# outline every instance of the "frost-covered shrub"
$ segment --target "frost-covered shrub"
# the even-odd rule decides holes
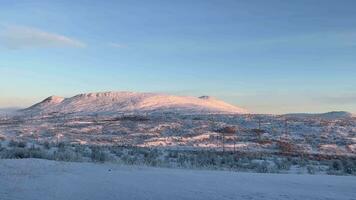
[[[276,142],[277,146],[279,149],[281,153],[285,153],[287,154],[296,152],[296,148],[294,143],[293,145],[293,142],[289,141],[285,141],[281,140]]]
[[[50,143],[47,141],[46,141],[43,143],[43,147],[48,150],[48,149],[52,148],[50,146]]]
[[[158,150],[153,150],[149,151],[143,152],[143,163],[150,166],[156,166],[160,164],[162,162],[159,159],[160,154]]]
[[[278,170],[289,170],[292,164],[290,160],[286,159],[282,158],[284,159],[274,159],[274,163],[275,165]]]
[[[63,142],[58,142],[60,143],[56,143],[58,144],[56,145],[59,151],[64,151],[66,146],[67,145]]]
[[[26,148],[14,147],[16,148],[8,149],[3,149],[0,153],[0,157],[2,158],[11,159],[15,159],[32,158],[40,158],[47,159],[47,153],[38,148]]]
[[[310,165],[308,165],[307,168],[307,172],[310,174],[315,174],[315,167]]]
[[[343,165],[341,161],[339,160],[334,160],[332,163],[331,169],[337,171],[343,171]]]
[[[263,163],[257,164],[256,171],[259,173],[267,173],[269,172],[269,168],[267,167],[269,167],[269,163],[266,161],[261,162]]]
[[[356,161],[355,159],[347,158],[349,159],[345,158],[344,159],[336,160],[332,160],[334,161],[330,162],[328,172],[330,174],[339,175],[343,175],[347,174],[354,175],[356,174]]]
[[[17,146],[17,142],[13,140],[10,140],[8,144],[8,147],[16,147]]]
[[[8,147],[14,147],[25,148],[27,145],[27,143],[23,141],[18,141],[10,140],[9,144],[8,142]]]
[[[42,146],[34,145],[19,145],[20,142],[12,141],[10,147],[0,148],[0,158],[40,158],[67,161],[88,161],[99,162],[116,161],[120,163],[131,165],[140,165],[170,167],[193,168],[245,171],[265,173],[277,173],[289,170],[292,165],[303,167],[311,174],[321,171],[326,171],[330,174],[336,174],[340,175],[351,174],[356,174],[356,159],[339,158],[331,161],[318,159],[311,161],[309,157],[300,154],[286,155],[276,155],[264,153],[221,152],[210,150],[180,150],[149,148],[126,146],[93,146],[74,144],[76,145],[61,143],[42,143]],[[320,165],[325,166],[329,166],[329,169]]]
[[[304,167],[308,165],[309,164],[309,160],[308,160],[304,158],[301,158],[297,159],[297,164],[302,167]]]
[[[187,156],[183,154],[179,154],[177,159],[177,163],[179,167],[187,167],[188,165],[188,156]]]
[[[91,160],[95,162],[103,162],[108,161],[108,154],[104,151],[98,147],[92,147],[91,150]]]
[[[80,155],[79,155],[72,151],[55,151],[52,156],[52,157],[54,160],[67,161],[80,161]]]
[[[16,147],[12,149],[6,149],[6,150],[2,152],[1,158],[9,159],[13,159],[13,158],[17,159],[28,158],[29,156],[28,151],[25,149]]]
[[[91,157],[91,152],[90,148],[86,147],[88,146],[79,145],[75,145],[74,148],[74,150],[75,152],[83,157]]]
[[[225,126],[225,127],[218,129],[217,132],[222,133],[231,134],[235,134],[237,132],[237,128],[233,126]]]
[[[110,147],[109,149],[111,153],[120,158],[121,157],[125,154],[124,151],[126,149],[121,148],[123,147],[117,146],[112,146],[114,147]]]
[[[235,159],[236,157],[231,154],[227,154],[223,156],[220,161],[220,166],[224,167],[225,168],[230,168],[230,169],[238,167],[236,164],[237,164],[237,160]],[[210,162],[209,165],[214,166],[215,163],[214,162]],[[214,161],[213,157],[210,157],[210,161]]]
[[[170,151],[170,153],[169,151],[167,157],[176,159],[177,157],[178,159],[178,152],[174,151]]]
[[[342,161],[343,165],[343,169],[345,173],[349,174],[353,174],[356,173],[356,167],[352,161],[348,159],[346,159]]]

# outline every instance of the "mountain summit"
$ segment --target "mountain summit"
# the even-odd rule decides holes
[[[122,92],[101,92],[95,93],[80,94],[69,98],[65,98],[54,96],[49,97],[41,102],[21,111],[33,115],[42,114],[57,113],[66,114],[70,113],[81,114],[110,114],[130,112],[137,113],[165,113],[196,114],[229,114],[227,113],[236,114],[248,113],[243,109],[208,96],[199,97],[179,96],[168,95],[164,94],[150,93]]]

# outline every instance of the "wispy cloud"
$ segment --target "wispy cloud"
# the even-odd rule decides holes
[[[111,42],[107,44],[109,45],[108,46],[115,48],[127,48],[128,46],[124,44],[114,43],[115,42]]]
[[[65,47],[78,48],[82,48],[86,47],[86,44],[82,42],[72,38],[58,34],[54,33],[47,32],[42,30],[30,27],[20,26],[5,26],[0,29],[0,45],[10,49],[36,48],[60,48]]]

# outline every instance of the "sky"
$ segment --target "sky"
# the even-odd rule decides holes
[[[177,1],[157,0],[144,1],[128,0],[82,1],[63,0],[59,1],[29,0],[24,1],[0,0],[0,108],[11,107],[26,107],[52,95],[69,97],[79,93],[107,91],[122,91],[155,92],[187,96],[213,96],[256,113],[326,112],[336,110],[342,110],[356,113],[356,0],[300,0],[296,1],[276,0],[181,0]]]

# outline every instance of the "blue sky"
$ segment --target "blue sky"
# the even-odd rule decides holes
[[[133,0],[121,1],[48,1],[22,1],[0,0],[0,107],[28,106],[50,95],[70,96],[80,93],[98,91],[126,91],[161,92],[180,95],[210,95],[258,113],[321,112],[336,110],[356,111],[356,0],[301,0],[297,1],[275,0],[223,0],[137,1]]]

